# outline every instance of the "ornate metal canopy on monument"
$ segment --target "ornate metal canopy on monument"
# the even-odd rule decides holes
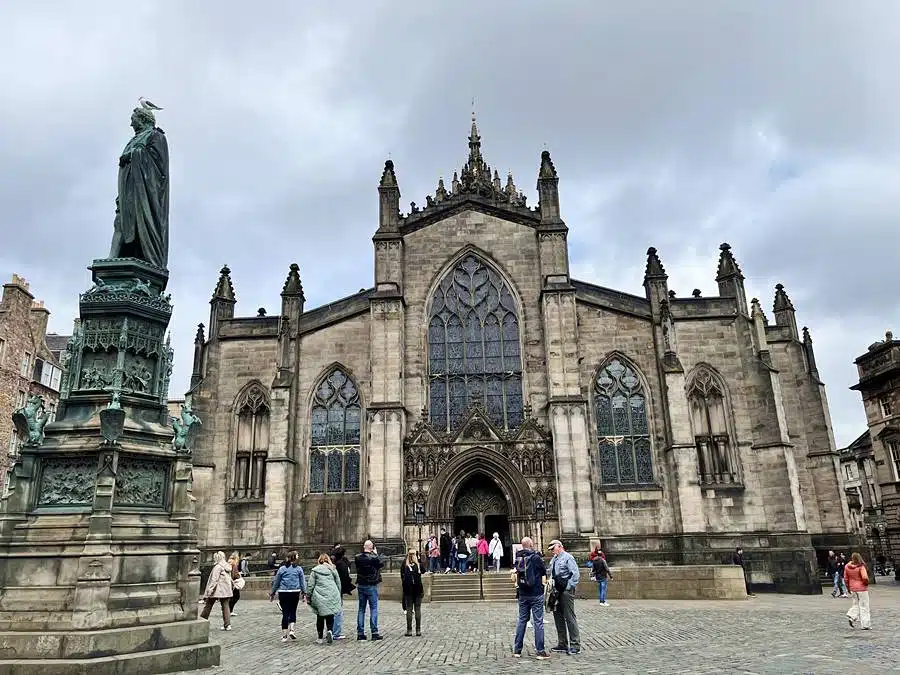
[[[510,501],[509,509],[511,519],[526,519],[533,516],[535,503],[539,500],[544,502],[548,517],[555,517],[557,505],[554,455],[550,434],[533,415],[530,406],[525,406],[525,419],[517,429],[504,430],[492,423],[485,409],[473,406],[451,431],[435,428],[428,420],[427,409],[423,410],[421,419],[413,427],[404,443],[404,471],[405,519],[408,525],[414,523],[416,505],[421,504],[425,508],[426,520],[433,521],[452,517],[454,499],[459,488],[468,478],[477,473],[487,474],[506,492]]]
[[[538,226],[541,221],[539,207],[532,208],[527,205],[527,198],[515,183],[512,173],[508,172],[505,183],[501,181],[500,174],[487,163],[482,153],[481,139],[473,112],[467,160],[459,172],[455,171],[448,187],[440,177],[434,193],[426,196],[424,208],[414,202],[410,203],[410,213],[402,218],[401,233],[407,234],[466,209],[472,208],[503,219],[531,226]]]

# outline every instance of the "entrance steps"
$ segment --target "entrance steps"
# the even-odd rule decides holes
[[[431,602],[467,602],[480,600],[480,590],[479,575],[477,572],[463,575],[455,574],[432,574],[431,595]],[[483,576],[484,601],[515,601],[515,586],[510,579],[510,570],[506,569],[499,572],[486,572]]]

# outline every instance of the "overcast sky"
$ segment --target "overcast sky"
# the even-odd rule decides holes
[[[718,244],[728,240],[747,278],[748,297],[759,296],[771,321],[774,283],[783,282],[797,309],[798,325],[809,325],[829,395],[837,442],[844,446],[865,429],[852,361],[890,328],[900,333],[896,272],[900,235],[900,87],[895,71],[900,59],[900,4],[886,1],[660,1],[378,2],[90,2],[3,3],[0,13],[0,224],[0,274],[21,273],[51,311],[51,330],[68,334],[77,311],[77,293],[91,286],[86,265],[109,252],[118,155],[130,136],[129,114],[141,95],[166,108],[156,116],[169,141],[171,161],[171,288],[176,306],[172,329],[177,361],[171,394],[178,397],[188,384],[196,323],[208,321],[209,299],[222,264],[231,265],[240,315],[278,311],[281,288],[291,262],[299,263],[309,309],[373,285],[372,235],[377,226],[377,182],[387,155],[395,161],[403,204],[418,203],[465,161],[471,101],[474,96],[486,159],[503,174],[509,168],[533,205],[540,151],[548,146],[560,176],[561,209],[568,226],[573,277],[640,295],[646,248],[656,245],[676,292],[714,294]]]

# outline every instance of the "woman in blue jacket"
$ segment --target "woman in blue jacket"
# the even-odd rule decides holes
[[[289,639],[296,640],[296,636],[294,630],[297,608],[301,598],[306,594],[306,581],[304,572],[297,560],[297,552],[290,552],[284,563],[278,570],[273,580],[270,601],[274,601],[277,595],[282,612],[282,643]]]

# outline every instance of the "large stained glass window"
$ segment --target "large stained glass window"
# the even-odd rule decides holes
[[[594,395],[595,401],[599,449],[600,479],[602,485],[632,485],[653,483],[652,458],[645,393],[640,379],[634,369],[620,358],[612,358],[600,371],[596,379]]]
[[[309,468],[309,492],[314,493],[358,492],[360,488],[360,454],[361,408],[357,388],[349,376],[340,367],[335,367],[316,389],[311,414],[311,442]]]
[[[523,419],[522,366],[517,308],[509,288],[500,275],[475,255],[467,255],[442,279],[431,300],[428,326],[430,421],[437,428],[450,430],[456,427],[468,409],[476,406],[486,410],[489,419],[501,429],[519,428]]]
[[[260,499],[264,498],[266,465],[269,435],[269,406],[268,397],[262,385],[253,383],[243,392],[236,404],[237,416],[236,423],[236,449],[232,488],[232,498],[237,500]]]

